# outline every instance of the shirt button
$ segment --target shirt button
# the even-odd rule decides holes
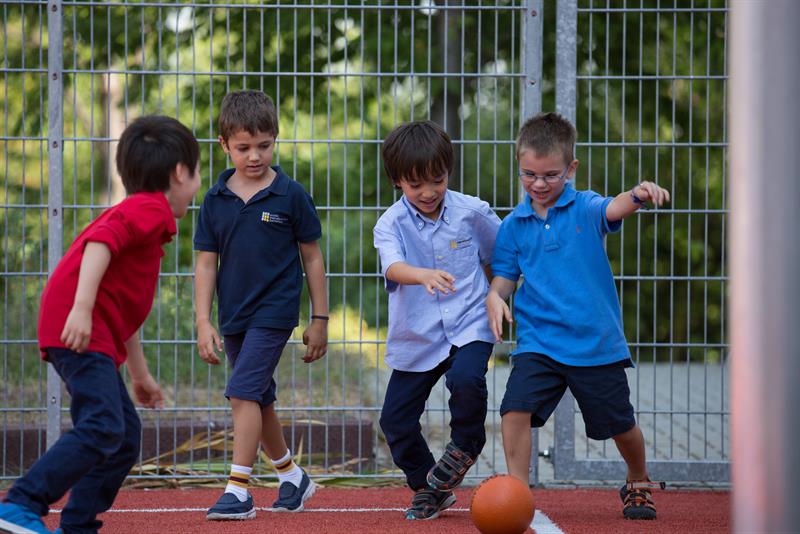
[[[550,229],[550,225],[548,224],[547,224],[545,225],[545,229],[549,229],[548,230]]]
[[[449,309],[446,308],[445,310],[444,308],[444,312],[447,313],[449,312]]]
[[[451,330],[448,335],[452,337],[453,335],[454,337],[454,334]]]
[[[439,255],[437,257],[438,261],[439,260],[443,259],[443,256]]]
[[[419,223],[418,226],[419,229],[422,229],[423,225],[423,223]]]
[[[449,218],[448,217],[444,217],[444,221],[447,222],[449,222]]]

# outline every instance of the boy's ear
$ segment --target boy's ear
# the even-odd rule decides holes
[[[174,182],[181,183],[190,178],[191,176],[188,166],[181,162],[179,162],[172,171],[170,175],[170,183]]]
[[[569,166],[569,170],[567,174],[568,178],[568,179],[572,179],[579,166],[579,160],[575,159],[573,159]]]
[[[222,135],[220,135],[219,137],[218,135],[218,140],[225,153],[228,154],[229,152],[229,148],[228,148],[226,140],[224,139]]]

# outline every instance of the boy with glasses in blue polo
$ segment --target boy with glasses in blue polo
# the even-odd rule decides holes
[[[647,201],[659,206],[669,200],[669,192],[653,183],[643,182],[615,197],[605,197],[590,191],[576,191],[570,182],[580,162],[572,156],[577,133],[572,124],[558,113],[542,113],[530,119],[521,127],[516,146],[520,178],[527,197],[503,221],[496,241],[492,264],[494,277],[486,300],[490,326],[498,342],[502,339],[503,320],[513,321],[506,301],[515,289],[514,314],[517,324],[517,347],[501,408],[503,442],[509,473],[527,483],[531,456],[530,428],[543,426],[569,386],[581,409],[588,437],[597,440],[613,439],[628,467],[627,482],[620,491],[625,519],[656,519],[656,511],[650,491],[658,485],[648,481],[643,434],[635,421],[625,369],[633,365],[622,327],[620,305],[604,245],[606,233],[620,231],[622,220],[637,211]]]

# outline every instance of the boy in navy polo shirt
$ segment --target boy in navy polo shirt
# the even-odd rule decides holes
[[[521,275],[523,279],[514,299],[518,346],[513,356],[513,366],[501,406],[503,442],[509,473],[527,483],[531,455],[530,426],[542,427],[569,386],[581,409],[588,437],[598,440],[613,438],[628,467],[627,483],[621,490],[625,519],[655,519],[656,513],[646,468],[644,438],[634,418],[625,371],[632,363],[622,327],[620,307],[604,244],[606,233],[620,230],[622,221],[649,200],[658,206],[669,200],[669,192],[653,183],[645,181],[615,197],[603,197],[591,191],[576,191],[569,182],[579,165],[572,152],[577,135],[573,126],[557,113],[542,113],[528,120],[520,129],[516,149],[520,177],[527,196],[501,224],[491,266],[495,275],[486,302],[491,327],[498,343],[502,337],[502,320],[513,320],[505,300],[512,294]]]
[[[487,390],[485,377],[494,339],[486,318],[484,301],[491,276],[489,265],[500,220],[487,203],[477,198],[448,190],[448,179],[453,167],[453,150],[450,138],[437,124],[427,121],[401,125],[391,132],[383,144],[382,153],[385,171],[393,186],[403,191],[403,196],[380,217],[374,228],[374,243],[380,255],[386,289],[389,293],[389,325],[385,360],[393,370],[387,387],[380,423],[395,462],[405,473],[408,485],[416,493],[404,515],[410,520],[433,519],[456,501],[453,491],[481,451],[486,441],[484,424],[487,411]],[[450,393],[451,439],[441,459],[436,463],[421,432],[420,419],[432,388],[443,375]]]
[[[174,118],[147,115],[134,121],[121,133],[115,161],[128,197],[102,213],[74,241],[51,274],[42,294],[38,327],[39,346],[43,359],[49,361],[64,381],[71,396],[70,410],[73,426],[12,486],[0,507],[0,531],[49,533],[39,517],[47,515],[49,507],[71,489],[70,498],[61,512],[60,527],[64,533],[96,533],[103,523],[95,517],[110,508],[120,487],[139,455],[141,424],[118,369],[126,361],[135,397],[144,407],[159,408],[163,405],[163,393],[150,374],[137,333],[152,305],[164,246],[176,232],[175,219],[184,216],[200,184],[198,143],[190,131]]]
[[[273,375],[285,345],[298,322],[303,274],[305,270],[312,306],[312,321],[303,334],[303,342],[308,346],[303,362],[310,363],[326,355],[328,306],[323,259],[318,241],[321,237],[321,225],[311,198],[300,184],[287,176],[279,166],[271,166],[278,129],[278,120],[272,100],[261,91],[235,91],[223,98],[219,117],[220,143],[235,167],[220,173],[218,181],[207,193],[202,204],[194,241],[197,250],[195,292],[199,353],[203,360],[214,365],[221,363],[215,351],[222,351],[221,339],[209,320],[215,284],[218,298],[218,321],[231,371],[225,394],[231,403],[234,429],[233,461],[229,481],[223,494],[207,514],[208,520],[249,519],[255,517],[255,506],[247,488],[260,441],[271,460],[279,476],[279,495],[272,507],[278,511],[302,511],[304,502],[315,492],[315,486],[303,469],[295,464],[285,442],[280,422],[275,412],[276,386]]]

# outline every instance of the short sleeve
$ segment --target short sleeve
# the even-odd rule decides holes
[[[492,275],[499,276],[515,282],[519,279],[521,272],[519,261],[519,252],[514,235],[514,220],[512,216],[508,216],[501,224],[498,232],[492,257]]]
[[[128,197],[101,222],[97,225],[86,239],[87,242],[98,242],[107,244],[113,256],[128,247],[141,245],[150,242],[154,242],[160,245],[169,241],[176,232],[176,224],[166,199],[160,199],[154,196],[141,194]]]
[[[481,202],[478,213],[474,221],[474,237],[479,247],[478,252],[481,265],[486,265],[492,263],[492,256],[498,231],[501,224],[501,220],[489,206],[487,202]]]
[[[606,214],[608,206],[614,197],[604,197],[594,192],[586,192],[587,198],[586,204],[589,219],[602,236],[608,233],[620,231],[622,224],[622,220],[609,222]]]
[[[291,218],[293,231],[296,241],[303,243],[307,243],[319,240],[322,236],[321,222],[319,218],[312,198],[300,185],[295,182],[299,190],[293,190],[293,213]]]
[[[390,226],[385,218],[381,217],[376,224],[373,230],[374,241],[374,245],[379,254],[381,263],[381,272],[384,277],[386,290],[389,292],[396,290],[399,284],[386,278],[386,272],[391,265],[395,263],[402,262],[406,260],[404,249],[401,238]]]
[[[213,197],[207,192],[201,206],[193,240],[195,250],[203,251],[219,253],[218,241],[215,237],[213,229],[212,219],[210,205]]]

